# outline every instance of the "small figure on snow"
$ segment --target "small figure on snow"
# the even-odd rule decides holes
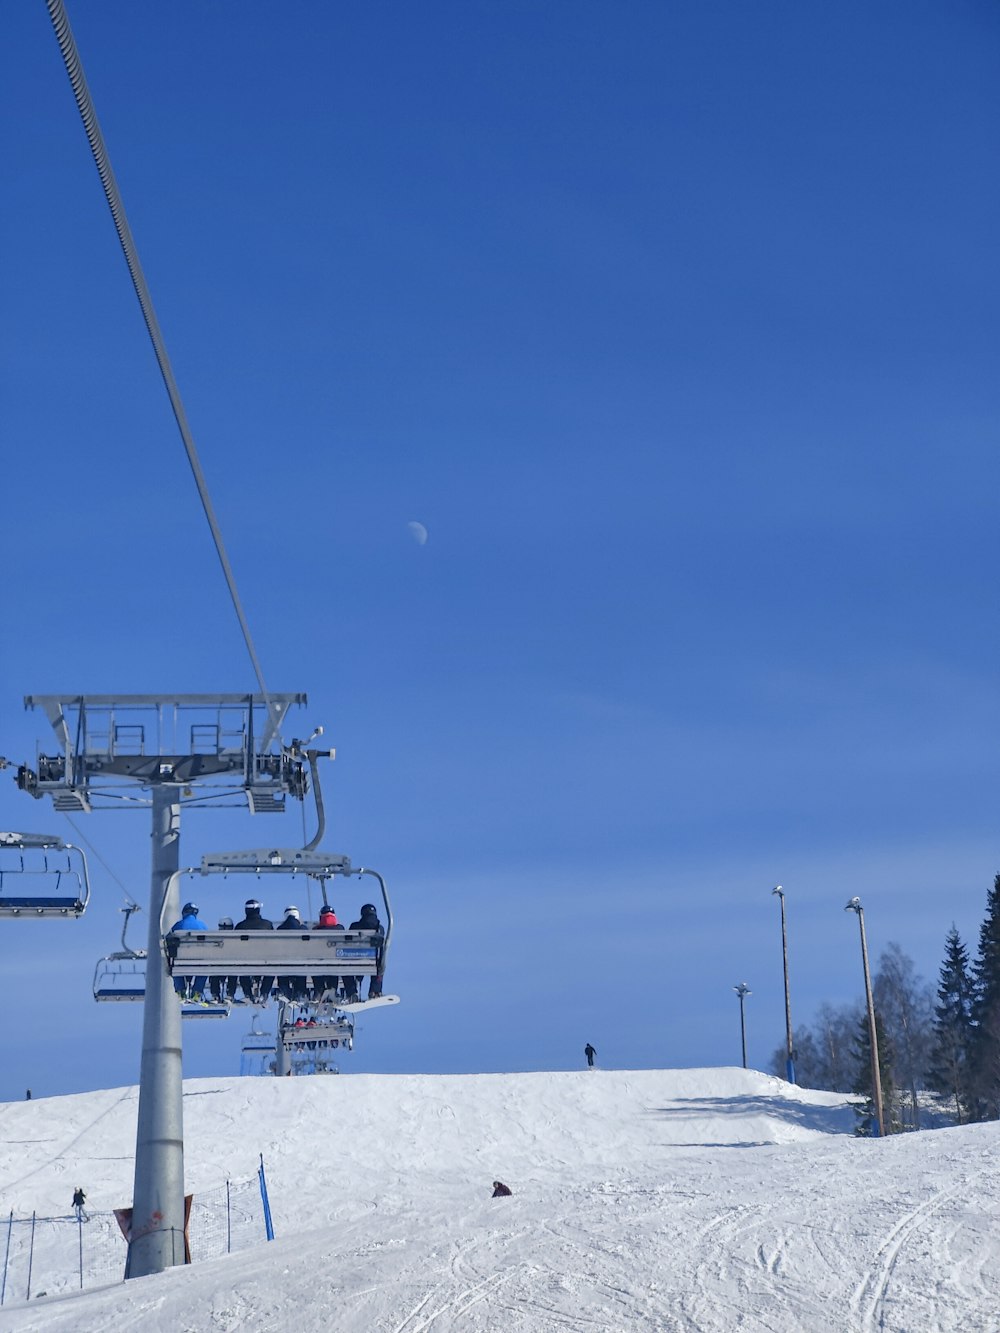
[[[504,1183],[495,1179],[493,1183],[493,1198],[508,1196],[512,1196],[512,1190]]]
[[[84,1209],[86,1197],[82,1187],[77,1187],[74,1192],[72,1201],[76,1216],[77,1222],[88,1221],[89,1219]]]
[[[596,1054],[596,1049],[588,1042],[584,1049],[584,1053],[586,1057],[588,1068],[593,1068]]]

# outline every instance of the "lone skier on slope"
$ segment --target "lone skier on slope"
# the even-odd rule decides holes
[[[86,1197],[82,1187],[77,1187],[74,1192],[72,1201],[76,1216],[77,1221],[80,1222],[89,1220],[84,1210],[84,1206]]]
[[[588,1042],[584,1049],[584,1053],[586,1057],[588,1068],[593,1068],[596,1054],[596,1049]]]
[[[512,1191],[507,1185],[500,1181],[494,1181],[493,1184],[494,1187],[492,1197],[494,1198],[512,1195]]]

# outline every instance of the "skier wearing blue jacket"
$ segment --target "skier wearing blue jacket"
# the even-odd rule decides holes
[[[198,917],[199,908],[195,905],[189,902],[184,905],[181,919],[170,928],[174,931],[192,931],[196,930],[205,931],[209,928]],[[208,977],[194,977],[191,987],[191,995],[193,999],[200,1000],[208,982]],[[183,997],[187,989],[187,978],[175,976],[174,983],[175,991]]]

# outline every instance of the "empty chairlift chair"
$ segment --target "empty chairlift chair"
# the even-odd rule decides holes
[[[145,949],[135,950],[128,946],[126,936],[131,915],[141,909],[135,903],[121,909],[125,916],[121,937],[122,949],[100,959],[96,965],[93,986],[94,999],[99,1002],[142,1002],[145,997],[146,967],[147,953]],[[203,1003],[183,1002],[181,1012],[185,1019],[227,1018],[231,1009],[228,1003]]]
[[[78,918],[85,911],[90,895],[89,879],[86,859],[82,850],[54,835],[19,832],[0,832],[0,917],[49,917]]]
[[[276,1059],[275,1038],[273,1034],[260,1031],[258,1027],[258,1017],[255,1013],[250,1032],[244,1037],[241,1049],[241,1057],[240,1072],[241,1076],[263,1076],[275,1074]]]
[[[94,999],[100,1002],[141,1002],[145,995],[145,973],[146,951],[130,949],[125,936],[133,913],[140,910],[136,904],[131,904],[121,909],[125,917],[122,930],[121,949],[99,959],[95,969],[93,988]]]

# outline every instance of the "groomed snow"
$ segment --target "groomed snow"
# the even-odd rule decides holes
[[[0,1327],[21,1330],[143,1330],[147,1333],[243,1329],[301,1333],[442,1333],[446,1330],[767,1330],[771,1333],[923,1332],[1000,1330],[1000,1265],[997,1247],[1000,1128],[994,1124],[939,1130],[874,1142],[853,1138],[853,1113],[842,1097],[800,1090],[763,1074],[733,1069],[628,1072],[598,1070],[573,1073],[447,1076],[354,1076],[289,1079],[201,1079],[185,1084],[186,1178],[195,1193],[253,1173],[260,1152],[266,1160],[277,1241],[252,1250],[137,1281],[2,1308]],[[106,1210],[129,1201],[137,1092],[133,1088],[0,1105],[0,1217],[10,1212],[66,1213],[74,1185],[83,1183],[91,1209]],[[492,1200],[492,1179],[506,1180],[514,1197]]]

